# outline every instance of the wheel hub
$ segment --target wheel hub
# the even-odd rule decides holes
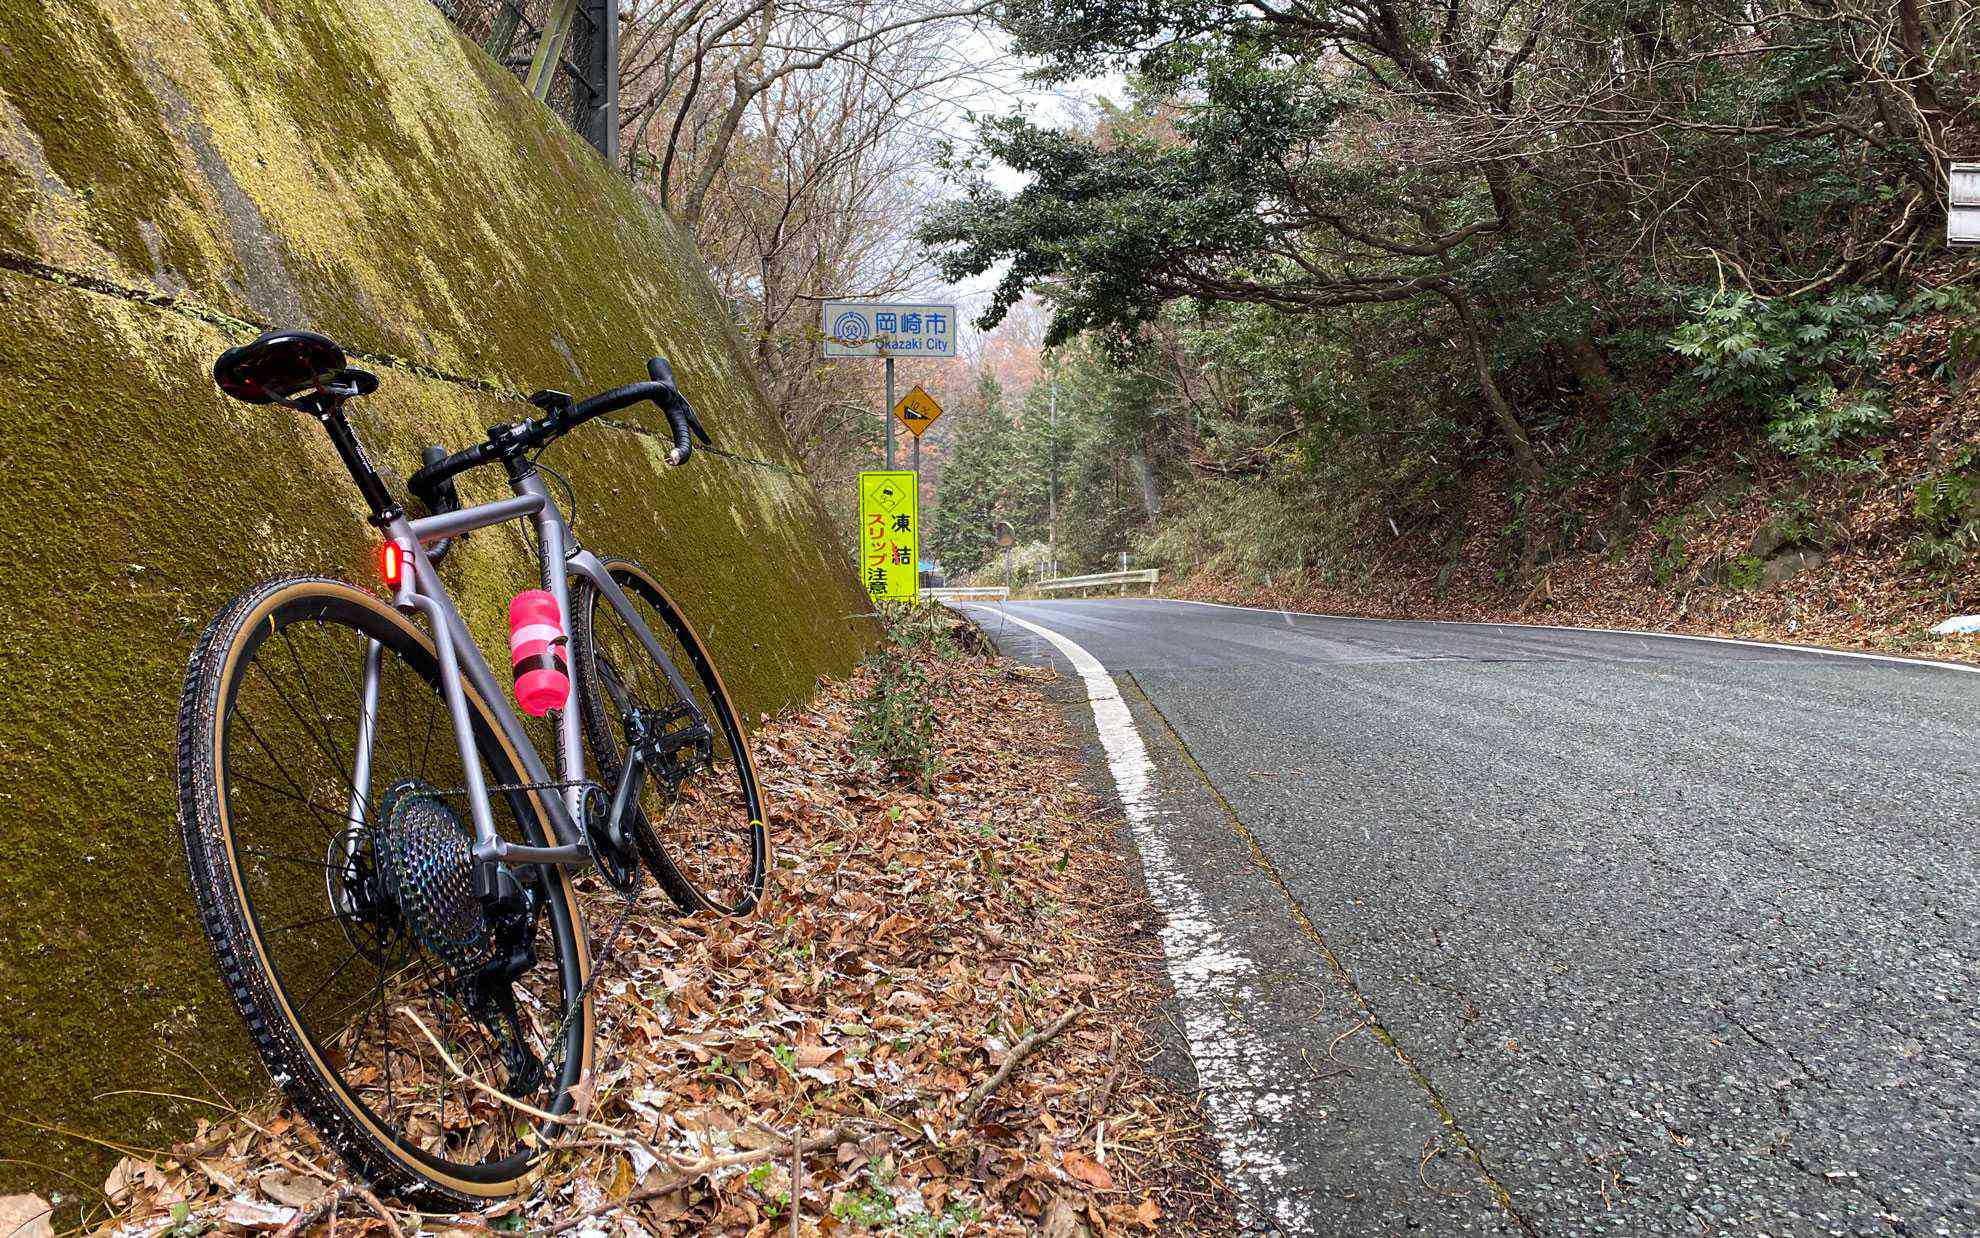
[[[627,718],[628,742],[641,748],[648,771],[675,793],[692,776],[713,763],[713,734],[700,712],[688,703],[682,702],[665,709],[635,708]]]
[[[347,942],[365,958],[375,963],[385,959],[390,943],[404,925],[392,901],[385,893],[377,863],[372,829],[362,824],[351,824],[331,837],[326,851],[325,876],[328,898]]]

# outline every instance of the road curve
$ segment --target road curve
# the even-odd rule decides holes
[[[965,607],[1008,654],[1077,671],[1072,652],[1091,655],[1087,685],[1116,683],[1150,770],[1124,773],[1119,737],[1098,736],[1130,796],[1130,823],[1157,903],[1196,1070],[1253,1227],[1283,1234],[1980,1234],[1980,811],[1980,679],[1965,669],[1765,646],[1581,630],[1343,619],[1158,600],[1103,599]]]

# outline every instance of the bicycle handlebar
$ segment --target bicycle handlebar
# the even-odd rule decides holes
[[[676,466],[685,463],[692,454],[692,438],[698,438],[703,445],[711,445],[711,441],[691,406],[679,391],[669,364],[664,357],[652,357],[647,364],[649,380],[615,388],[591,397],[572,406],[563,414],[562,424],[555,433],[562,433],[594,417],[619,410],[650,398],[669,420],[675,446],[668,456],[669,463]]]
[[[451,480],[462,472],[545,445],[588,420],[651,399],[669,420],[674,444],[666,459],[671,466],[683,465],[692,454],[691,436],[705,445],[713,445],[695,412],[680,392],[666,359],[656,356],[647,362],[649,380],[617,387],[533,419],[492,428],[486,442],[440,458],[431,457],[408,479],[407,488],[432,511],[441,511],[443,503],[458,505],[451,492]]]

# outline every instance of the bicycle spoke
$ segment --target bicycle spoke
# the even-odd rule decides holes
[[[261,858],[284,861],[289,863],[326,870],[340,871],[337,867],[320,860],[313,860],[276,853],[252,847],[243,846],[238,849],[245,854],[254,855]]]
[[[278,934],[338,920],[340,916],[335,912],[328,914],[289,923],[270,929],[261,929],[261,934],[264,938]]]
[[[306,794],[298,781],[253,724],[252,720],[241,715],[239,719],[294,791],[289,797],[330,814],[339,824],[331,830],[340,829],[349,820],[343,812],[318,806]],[[278,788],[269,787],[244,774],[239,774],[230,769],[229,777],[239,777],[281,794]]]
[[[298,1013],[306,1014],[316,998],[348,968],[349,964],[362,956],[360,951],[353,949],[346,957],[298,1006]]]
[[[369,805],[357,793],[348,768],[342,765],[341,758],[330,744],[316,732],[302,711],[280,687],[257,658],[253,664],[271,688],[287,707],[321,754],[330,760],[333,770],[365,811],[365,816],[369,819]]]
[[[356,787],[352,779],[353,764],[345,761],[329,728],[330,714],[322,708],[315,695],[308,673],[303,667],[287,628],[283,628],[279,634],[294,663],[301,678],[303,691],[310,704],[315,717],[321,719],[324,725],[323,739],[328,745],[334,768],[340,773],[355,802],[359,804],[368,819],[369,813],[367,795]],[[361,714],[361,699],[356,703]]]
[[[294,793],[261,781],[248,774],[230,770],[230,778],[240,780],[288,800],[296,802],[329,819],[332,824],[329,832],[336,833],[352,823],[344,813]]]

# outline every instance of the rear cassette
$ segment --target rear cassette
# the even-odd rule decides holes
[[[383,798],[378,860],[387,893],[417,941],[461,976],[473,975],[489,965],[496,953],[495,935],[475,890],[472,833],[430,785],[408,778],[389,786]]]

